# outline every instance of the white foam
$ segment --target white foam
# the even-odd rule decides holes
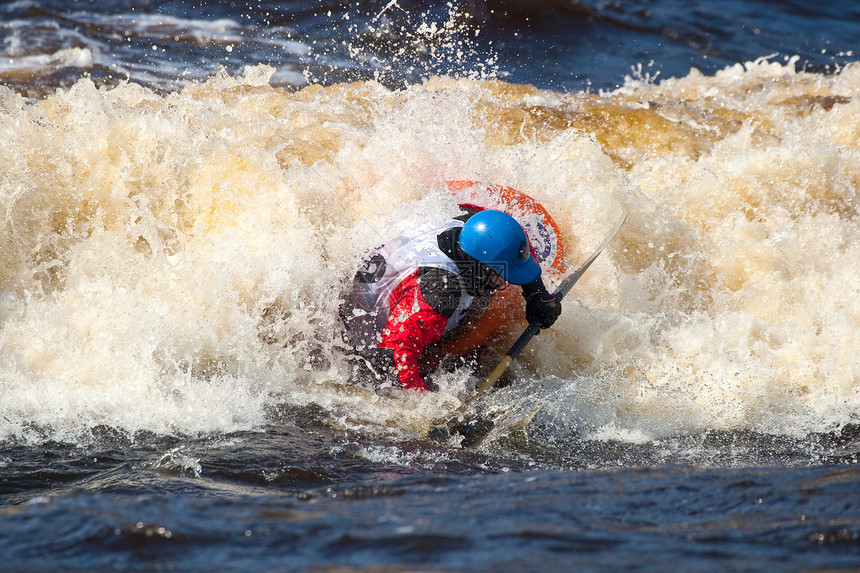
[[[50,54],[38,54],[6,58],[0,58],[0,74],[21,73],[38,73],[44,71],[70,67],[87,69],[93,67],[93,52],[88,48],[73,47],[59,50]]]
[[[541,201],[558,220],[574,262],[590,252],[622,210],[631,216],[622,231],[574,290],[556,327],[533,340],[519,362],[523,376],[555,383],[540,396],[555,396],[556,414],[545,406],[541,423],[562,433],[587,428],[597,437],[632,440],[713,429],[749,429],[793,434],[830,429],[858,418],[860,400],[857,194],[860,171],[858,136],[860,66],[849,66],[838,77],[799,73],[790,66],[762,62],[728,69],[711,78],[695,73],[657,85],[630,83],[614,95],[559,94],[499,83],[439,78],[394,93],[374,83],[310,87],[293,94],[270,88],[272,68],[249,68],[244,77],[219,76],[163,97],[131,83],[100,91],[88,80],[33,104],[0,87],[0,204],[0,322],[0,436],[71,436],[103,423],[132,432],[222,432],[256,428],[265,422],[267,408],[279,402],[323,405],[336,427],[420,432],[467,394],[468,371],[455,372],[433,396],[386,397],[345,386],[346,369],[336,349],[338,296],[364,254],[406,224],[455,212],[443,182],[447,179],[476,179],[514,186]]]

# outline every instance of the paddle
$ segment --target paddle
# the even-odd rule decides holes
[[[513,361],[531,339],[540,329],[537,323],[531,322],[510,349],[479,387],[474,395],[463,404],[457,413],[451,417],[443,424],[435,424],[430,433],[430,438],[439,438],[446,437],[453,431],[464,436],[462,445],[469,447],[480,443],[493,426],[493,422],[481,418],[477,418],[467,422],[462,421],[463,410],[467,407],[480,395],[495,385]],[[614,237],[627,218],[625,213],[616,223],[609,233],[607,237],[591,256],[574,272],[564,278],[554,293],[556,300],[561,301]]]

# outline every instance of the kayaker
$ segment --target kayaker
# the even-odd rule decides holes
[[[376,382],[392,381],[406,389],[422,391],[433,389],[433,384],[421,373],[420,360],[426,348],[462,322],[467,313],[482,312],[492,293],[508,284],[521,285],[526,305],[526,319],[544,328],[551,327],[561,312],[561,303],[547,290],[541,277],[541,268],[535,258],[523,227],[510,215],[502,211],[467,208],[463,214],[440,225],[429,225],[418,228],[412,233],[395,238],[372,254],[355,276],[352,290],[341,310],[347,342],[356,352],[361,369]]]

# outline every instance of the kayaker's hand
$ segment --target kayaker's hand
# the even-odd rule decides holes
[[[539,277],[535,281],[523,286],[523,294],[526,300],[526,318],[529,323],[537,323],[542,330],[551,327],[556,321],[562,310],[561,301],[557,299],[554,295],[548,292],[541,278]]]
[[[551,295],[549,299],[545,299],[537,297],[527,300],[526,311],[526,318],[529,323],[535,322],[539,325],[541,329],[546,329],[551,327],[561,313],[561,302]]]
[[[438,392],[440,388],[438,385],[433,382],[432,377],[430,374],[423,376],[423,381],[426,386],[428,391],[433,392]]]

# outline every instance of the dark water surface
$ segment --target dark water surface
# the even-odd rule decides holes
[[[860,6],[849,0],[815,4],[800,1],[742,0],[675,2],[670,0],[594,1],[554,0],[546,2],[503,0],[442,3],[405,0],[394,2],[348,2],[326,1],[272,2],[82,1],[20,0],[0,7],[2,58],[9,58],[6,83],[31,91],[70,84],[84,73],[107,85],[126,78],[168,90],[210,76],[221,67],[234,74],[249,64],[270,64],[278,69],[272,85],[290,86],[374,78],[397,87],[432,75],[449,74],[496,76],[510,82],[564,91],[615,89],[628,74],[655,78],[685,76],[693,66],[708,75],[727,66],[769,56],[779,61],[797,55],[799,69],[831,72],[856,59]],[[62,50],[87,49],[92,57],[89,66]]]
[[[853,570],[860,559],[860,474],[854,464],[796,465],[698,468],[684,465],[623,463],[622,458],[636,454],[623,444],[604,445],[602,453],[582,454],[588,462],[629,467],[561,471],[536,467],[524,456],[505,458],[439,448],[427,443],[387,443],[340,435],[312,425],[198,440],[152,439],[131,446],[119,439],[114,449],[76,447],[60,444],[5,448],[0,549],[5,556],[4,570],[205,570],[337,570],[341,567],[377,570],[569,570],[662,570],[670,563],[685,570]]]
[[[509,444],[507,456],[447,448],[427,442],[379,440],[336,432],[299,412],[290,412],[283,422],[265,431],[187,439],[139,435],[133,441],[103,428],[90,444],[7,445],[2,452],[0,551],[5,555],[4,570],[331,570],[504,570],[663,570],[669,563],[684,570],[855,570],[860,558],[860,474],[857,467],[857,435],[825,436],[803,443],[764,437],[737,435],[687,437],[686,444],[654,443],[637,447],[618,442],[559,444],[556,450]],[[558,451],[576,452],[565,459]]]
[[[0,571],[206,570],[245,571],[546,571],[550,570],[847,571],[860,569],[860,443],[856,355],[841,349],[858,335],[856,297],[853,246],[857,225],[857,93],[827,93],[820,84],[859,58],[860,6],[857,2],[496,0],[485,2],[231,2],[18,0],[0,5],[0,83],[31,102],[48,102],[29,115],[7,90],[0,104],[6,149],[20,148],[44,127],[44,147],[0,172],[4,252],[0,272]],[[478,81],[502,79],[497,97],[517,100],[497,113],[527,139],[529,126],[518,112],[546,108],[551,119],[579,134],[581,117],[609,118],[597,171],[545,172],[543,183],[568,176],[590,187],[611,186],[644,158],[661,153],[658,126],[696,126],[729,117],[707,133],[733,134],[752,112],[767,117],[723,146],[742,157],[779,144],[770,129],[788,108],[802,121],[844,112],[838,144],[788,142],[785,154],[752,185],[739,176],[740,220],[754,223],[785,216],[784,230],[820,210],[829,229],[813,221],[804,226],[823,236],[814,263],[793,261],[755,276],[758,300],[780,299],[772,318],[753,321],[751,340],[723,350],[706,333],[731,338],[732,304],[724,304],[678,339],[706,340],[649,353],[658,335],[623,338],[641,372],[640,387],[588,360],[613,342],[577,337],[571,391],[550,396],[524,428],[514,424],[479,450],[430,441],[396,423],[396,404],[351,417],[349,398],[308,380],[269,380],[265,372],[305,372],[289,362],[317,339],[302,329],[310,325],[331,338],[319,299],[333,299],[307,269],[276,268],[292,286],[286,340],[270,366],[267,346],[222,308],[252,308],[255,327],[270,315],[255,306],[271,276],[254,276],[253,258],[224,247],[217,227],[237,204],[217,194],[229,181],[260,187],[318,181],[330,160],[334,180],[359,180],[363,172],[395,172],[381,157],[420,155],[458,165],[461,156],[442,146],[429,152],[410,136],[412,102],[428,103],[422,92],[405,87],[447,74]],[[735,242],[661,261],[630,262],[620,253],[651,253],[668,231],[648,225],[672,209],[642,208],[620,246],[602,258],[627,274],[606,288],[639,312],[611,307],[593,315],[583,310],[597,299],[570,304],[577,328],[612,332],[653,319],[662,333],[694,315],[712,298],[697,256],[715,268],[741,248]],[[290,90],[372,78],[404,94],[373,127],[390,140],[378,149],[361,138],[371,129],[366,108],[386,98],[360,87],[329,89],[295,101],[313,111],[284,121],[305,128],[269,162],[201,154],[219,129],[200,135],[197,120],[252,125],[245,137],[267,137],[266,124],[283,118],[276,105],[258,107],[254,95],[285,97],[257,86],[224,87],[223,100],[251,96],[225,112],[193,107],[212,95],[204,89],[171,99],[170,92],[261,63],[276,68],[268,84]],[[736,65],[703,91],[716,103],[699,117],[679,97],[643,95],[633,112],[614,102],[590,112],[563,99],[620,87],[627,76],[660,81],[688,76],[692,66],[711,76]],[[317,269],[356,262],[319,237],[337,236],[336,197],[306,193],[289,217],[254,220],[247,244],[310,220],[311,233],[282,242],[325,252]],[[182,257],[163,221],[148,235],[144,192],[112,191],[122,179],[172,191],[170,217],[177,226],[191,204],[207,217],[194,232],[211,239],[213,267]],[[744,63],[763,58],[816,75],[796,91],[726,117],[721,92],[766,93],[771,80],[743,76]],[[467,85],[430,94],[450,107],[423,125],[429,137],[459,141],[458,108],[474,103]],[[692,175],[700,156],[677,145],[666,159],[682,183],[667,180],[665,187],[712,184]],[[750,199],[749,188],[781,177],[810,189],[808,198],[775,193],[766,200]],[[778,277],[812,269],[824,276],[814,295],[778,289]],[[84,76],[104,91],[127,81],[154,89],[164,100],[127,95],[120,103],[78,81]],[[567,367],[546,353],[531,355],[531,376],[555,385]],[[122,128],[162,138],[150,149],[94,120],[105,109],[117,110]],[[770,251],[755,250],[717,287],[742,292],[743,265],[768,259]],[[107,172],[72,154],[82,141],[113,141],[91,155],[109,162]],[[695,358],[711,352],[734,368],[710,380]],[[347,169],[331,158],[332,142],[368,152]],[[817,362],[805,362],[789,352],[798,336],[810,335]],[[128,229],[80,252],[74,250],[118,221]],[[200,308],[216,309],[196,326],[167,320]],[[138,151],[148,157],[145,172],[112,167]],[[51,175],[48,193],[27,202],[25,185]],[[188,133],[168,131],[169,115],[184,106]],[[650,281],[666,268],[673,295],[661,297]],[[780,246],[781,234],[755,228],[760,245]],[[530,94],[525,83],[557,92],[560,104]],[[546,138],[534,136],[535,153],[505,159],[518,165],[537,157]],[[71,109],[82,109],[83,121],[52,130]],[[487,140],[478,158],[501,156],[503,143]],[[769,330],[783,312],[803,316],[814,317]],[[177,179],[159,170],[173,155],[182,159]],[[99,201],[80,200],[80,188],[107,188]],[[704,217],[675,243],[697,242]],[[229,165],[211,184],[196,164],[206,161],[210,171]],[[161,245],[168,256],[148,264],[150,245]],[[171,294],[150,307],[136,304],[154,292]],[[176,289],[173,268],[197,277]],[[385,186],[382,204],[396,206],[402,198]],[[102,216],[113,200],[131,212]],[[690,280],[672,264],[692,259]],[[679,394],[700,409],[673,409]],[[627,129],[632,141],[612,142],[611,133]],[[773,374],[774,384],[758,392],[749,388]],[[285,194],[270,202],[273,212],[293,199]],[[675,361],[694,365],[660,377]],[[35,232],[42,217],[53,222],[49,233]],[[125,264],[141,288],[126,287]],[[404,159],[401,178],[420,172]],[[211,191],[196,203],[189,188]],[[84,181],[66,194],[63,181]],[[96,221],[82,233],[73,222]],[[71,158],[55,174],[56,157]]]

